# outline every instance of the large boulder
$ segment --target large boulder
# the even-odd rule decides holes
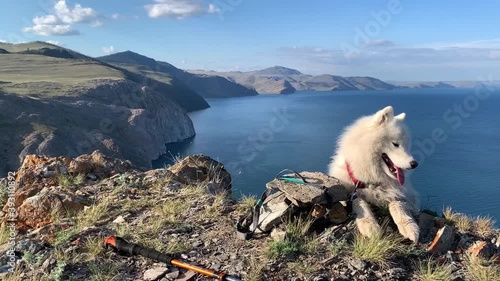
[[[232,184],[231,176],[224,167],[224,165],[209,157],[204,155],[199,154],[186,157],[181,161],[169,168],[169,170],[175,174],[179,182],[189,185],[207,184],[207,186],[211,192],[221,192],[219,191],[231,192]]]
[[[84,209],[84,206],[88,205],[89,203],[81,197],[66,191],[59,187],[45,187],[37,194],[24,200],[18,209],[17,225],[22,229],[35,229],[43,226],[51,222],[55,215],[66,214],[74,214]]]

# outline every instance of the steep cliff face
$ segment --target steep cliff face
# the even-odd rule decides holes
[[[169,63],[156,60],[130,51],[127,51],[97,58],[100,60],[117,66],[138,74],[160,81],[171,83],[170,80],[177,79],[187,86],[187,88],[205,98],[223,98],[249,96],[253,96],[259,94],[252,88],[248,88],[232,81],[224,77],[211,75],[197,75],[177,68]]]
[[[151,161],[165,152],[165,144],[182,140],[194,136],[195,132],[192,122],[183,108],[163,94],[154,91],[129,80],[112,80],[95,81],[95,87],[87,89],[85,94],[79,96],[40,100],[16,95],[0,94],[0,148],[0,175],[16,169],[27,154],[34,154],[75,156],[85,153],[89,153],[97,149],[108,155],[130,160],[139,167],[151,167]]]

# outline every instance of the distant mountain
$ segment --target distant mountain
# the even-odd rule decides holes
[[[199,75],[187,72],[176,67],[166,62],[159,61],[131,51],[127,51],[97,58],[100,60],[125,68],[135,73],[139,73],[157,80],[164,81],[168,81],[174,78],[180,80],[189,88],[205,98],[222,98],[231,97],[250,96],[259,94],[254,89],[250,89],[231,81],[224,77],[215,75]]]
[[[275,66],[266,69],[246,72],[227,72],[199,71],[201,70],[192,71],[193,73],[209,75],[220,75],[249,88],[255,88],[261,94],[273,93],[276,94],[288,94],[297,91],[309,90],[310,91],[335,91],[358,90],[387,90],[394,89],[395,86],[372,77],[345,77],[326,74],[317,76],[306,75],[297,70],[280,66]]]
[[[448,83],[442,82],[409,82],[403,83],[399,82],[395,82],[399,87],[408,88],[454,88],[456,87]]]
[[[271,67],[264,69],[255,71],[247,72],[250,74],[264,76],[283,76],[300,75],[304,75],[299,71],[294,69],[288,68],[281,66],[273,66],[275,67]]]

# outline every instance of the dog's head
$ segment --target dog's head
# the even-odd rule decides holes
[[[416,168],[418,164],[410,153],[410,137],[407,128],[404,124],[406,115],[404,112],[394,117],[394,111],[391,106],[387,106],[370,117],[371,128],[377,132],[376,148],[375,152],[380,155],[374,155],[378,157],[378,161],[382,167],[383,171],[390,177],[397,180],[402,186],[405,181],[405,171]]]

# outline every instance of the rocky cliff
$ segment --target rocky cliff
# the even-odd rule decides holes
[[[192,122],[184,109],[165,95],[128,80],[96,80],[93,87],[83,89],[85,94],[47,99],[37,99],[15,95],[0,94],[0,147],[4,148],[0,152],[0,172],[3,176],[9,171],[15,170],[27,154],[38,153],[38,154],[76,156],[99,149],[106,154],[130,160],[139,167],[151,167],[151,161],[165,152],[165,144],[182,140],[194,136],[195,132]]]
[[[177,79],[186,85],[190,89],[205,98],[222,98],[248,96],[258,95],[254,88],[247,88],[224,77],[215,75],[202,75],[193,74],[177,68],[169,63],[156,60],[131,51],[127,51],[97,58],[100,60],[124,68],[134,72],[158,80],[163,81],[173,79]]]

